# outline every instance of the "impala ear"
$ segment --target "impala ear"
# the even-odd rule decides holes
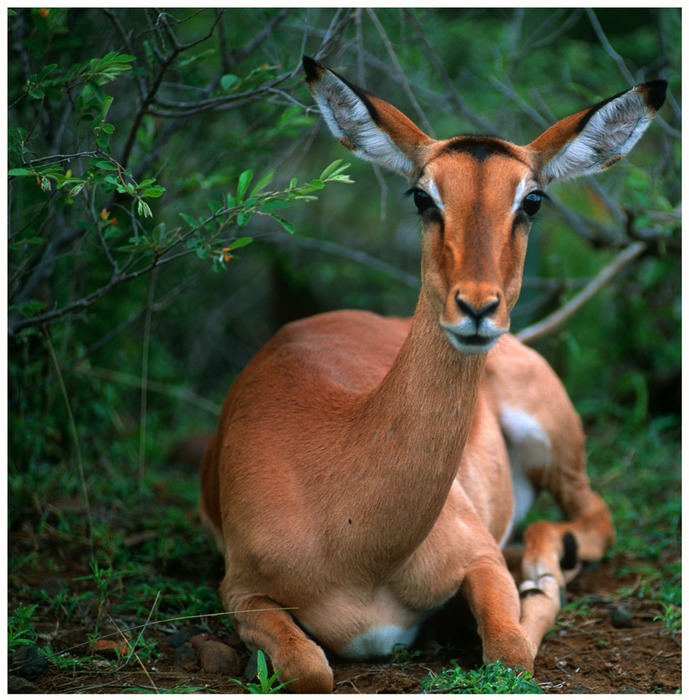
[[[331,132],[347,148],[359,157],[390,169],[407,177],[411,177],[415,170],[424,146],[432,143],[432,139],[426,135],[403,114],[390,104],[355,86],[313,59],[303,56],[303,64],[309,87]]]
[[[664,80],[656,80],[639,85],[623,93],[564,119],[552,126],[528,146],[535,154],[541,179],[546,183],[600,172],[623,158],[639,140],[664,102],[667,84]]]

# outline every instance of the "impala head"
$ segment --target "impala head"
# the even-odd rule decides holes
[[[637,142],[664,101],[666,84],[663,80],[646,83],[558,122],[527,146],[518,146],[499,138],[462,136],[440,141],[430,138],[393,106],[350,83],[312,59],[303,58],[308,84],[332,133],[354,154],[404,175],[411,183],[410,193],[419,212],[422,226],[422,289],[453,346],[465,353],[486,353],[510,327],[510,313],[519,296],[528,234],[547,187],[551,182],[602,171],[625,156]]]

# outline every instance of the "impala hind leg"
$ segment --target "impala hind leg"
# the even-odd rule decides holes
[[[587,485],[585,489],[574,492],[553,494],[560,503],[569,520],[561,522],[542,521],[533,523],[524,531],[524,550],[521,567],[522,577],[528,580],[535,580],[544,575],[553,575],[562,588],[580,572],[582,562],[591,562],[600,560],[615,539],[615,533],[609,509],[601,497]]]
[[[537,646],[554,624],[560,607],[566,583],[572,580],[581,569],[581,562],[598,561],[614,540],[614,530],[609,509],[600,496],[591,489],[582,466],[575,479],[564,479],[561,472],[557,488],[549,488],[570,520],[561,522],[538,521],[528,526],[524,533],[524,545],[521,567],[522,625]]]
[[[259,595],[250,595],[222,596],[227,608],[232,614],[238,634],[244,643],[252,650],[261,649],[270,659],[275,670],[279,672],[279,682],[293,681],[287,686],[288,690],[298,693],[330,693],[333,689],[333,672],[322,649],[305,634],[289,613],[267,596]]]

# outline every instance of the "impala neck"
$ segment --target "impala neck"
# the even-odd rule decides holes
[[[366,396],[353,418],[356,435],[351,436],[372,448],[358,475],[361,481],[357,496],[365,508],[367,525],[384,534],[392,556],[396,547],[413,551],[425,537],[440,513],[455,477],[476,407],[478,389],[485,363],[485,355],[464,355],[452,347],[422,293],[418,304],[410,332],[391,369],[378,387]]]

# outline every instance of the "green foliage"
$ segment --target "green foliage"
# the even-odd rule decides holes
[[[282,683],[278,682],[278,677],[281,671],[280,669],[271,675],[269,671],[267,661],[265,655],[262,650],[257,650],[256,655],[256,663],[257,667],[256,676],[256,681],[241,681],[237,679],[230,679],[230,681],[238,685],[247,692],[253,694],[272,694],[280,692],[286,687],[297,679],[292,679]]]
[[[8,652],[13,653],[18,647],[35,643],[35,614],[38,606],[34,604],[23,604],[16,607],[8,616]]]
[[[544,692],[532,678],[529,672],[519,667],[513,669],[500,661],[495,663],[486,664],[476,669],[464,670],[456,666],[442,671],[438,674],[432,672],[428,678],[422,679],[422,686],[425,693],[468,694],[536,694]]]

